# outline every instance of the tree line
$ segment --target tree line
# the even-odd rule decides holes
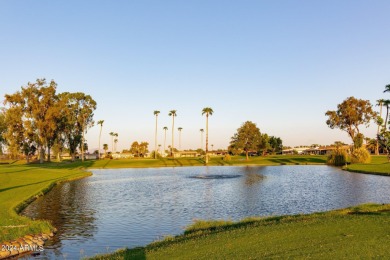
[[[228,152],[233,155],[245,154],[248,161],[249,157],[249,154],[264,155],[270,153],[274,154],[281,153],[283,148],[282,139],[274,136],[270,136],[265,133],[262,134],[256,124],[250,121],[245,121],[242,125],[233,136],[231,140],[230,144],[228,148]]]
[[[78,148],[84,153],[85,143],[84,135],[88,128],[92,127],[94,123],[93,118],[96,103],[91,96],[81,92],[69,93],[71,92],[56,93],[57,84],[53,79],[49,83],[43,78],[21,87],[21,90],[13,94],[9,94],[5,95],[4,108],[1,114],[0,123],[3,122],[5,129],[2,129],[1,141],[3,145],[7,145],[10,153],[15,156],[21,152],[25,155],[27,160],[38,151],[40,163],[43,163],[46,156],[49,162],[52,148],[60,153],[64,149],[68,149],[73,161],[75,160],[75,156]]]
[[[388,128],[389,120],[389,114],[390,100],[382,99],[377,100],[377,104],[380,108],[380,112],[378,113],[373,110],[373,107],[369,100],[364,100],[353,97],[349,97],[341,103],[337,105],[337,110],[329,110],[324,114],[328,117],[326,124],[332,129],[337,128],[347,133],[351,139],[353,144],[351,148],[351,160],[357,162],[367,162],[370,158],[369,151],[366,149],[374,150],[376,155],[381,150],[386,152],[390,162],[390,128]],[[375,139],[366,138],[360,131],[361,125],[368,127],[371,121],[374,121],[377,125],[377,134]],[[390,84],[385,86],[383,93],[390,92]],[[382,110],[383,106],[386,108],[385,119],[382,116]],[[363,148],[364,140],[366,140],[366,146]]]

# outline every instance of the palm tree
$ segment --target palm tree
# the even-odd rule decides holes
[[[105,156],[106,156],[108,148],[108,144],[103,144],[103,149],[105,152]]]
[[[206,114],[206,148],[205,152],[206,156],[206,165],[208,162],[208,117],[213,114],[213,109],[209,107],[205,107],[207,108],[203,108],[202,113],[202,115]]]
[[[168,129],[168,127],[164,126],[166,127],[163,127],[164,132],[165,130],[164,144],[164,152],[163,150],[165,156],[166,146],[166,133]]]
[[[376,143],[375,154],[378,155],[379,155],[379,140],[378,136],[380,132],[380,126],[382,125],[378,124],[377,135]],[[382,110],[384,99],[381,99],[377,100],[377,106],[380,106],[380,118],[382,118]]]
[[[116,151],[116,145],[117,147],[116,143],[118,142],[117,136],[118,138],[118,133],[114,133],[113,137],[114,135],[116,138],[114,141],[115,145],[114,148],[115,153]]]
[[[212,151],[214,151],[214,147],[213,149],[214,145],[212,144],[211,143],[212,149]]]
[[[384,99],[383,104],[386,108],[386,118],[384,124],[385,122],[384,129],[387,130],[387,126],[389,113],[390,101],[390,100],[385,100]]]
[[[155,154],[155,159],[157,159],[157,128],[158,118],[158,114],[161,112],[156,110],[155,109],[154,113],[156,121],[155,124],[155,151],[154,156]]]
[[[96,123],[99,125],[100,125],[100,131],[99,138],[98,155],[98,159],[100,159],[100,148],[101,150],[100,145],[101,137],[103,122],[104,124],[104,120],[100,120]]]
[[[203,150],[203,137],[204,129],[200,129],[201,135],[201,150]]]
[[[390,84],[389,84],[385,86],[385,91],[384,89],[383,93],[390,92]]]
[[[179,134],[179,150],[181,150],[181,132],[183,128],[181,127],[178,128]]]
[[[174,119],[177,115],[176,112],[178,111],[174,110],[171,110],[168,115],[171,116],[172,116],[172,139],[171,152],[171,156],[173,156],[174,142]]]
[[[115,133],[114,132],[110,132],[109,135],[110,135],[112,140],[111,139],[112,143],[112,146],[111,149],[112,147],[111,151],[113,154],[114,148],[113,140]]]
[[[115,153],[116,151],[118,139],[116,137],[114,140],[115,148]]]

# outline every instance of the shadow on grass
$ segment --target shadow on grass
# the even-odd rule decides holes
[[[91,258],[87,258],[85,259],[93,260],[97,260],[116,259],[128,259],[141,260],[145,260],[146,258],[146,249],[143,247],[136,247],[138,248],[129,249],[127,248],[118,250],[113,253],[109,254],[98,255]]]
[[[0,189],[0,192],[2,192],[18,188],[34,185],[38,184],[43,183],[54,181],[57,181],[62,179],[64,178],[56,178],[54,179],[50,179],[38,182],[26,184],[24,185],[19,185],[6,188],[2,189]]]

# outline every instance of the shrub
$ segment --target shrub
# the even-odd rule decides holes
[[[354,149],[351,155],[351,163],[369,163],[371,160],[371,156],[369,152],[366,148],[361,147],[361,148]]]
[[[336,149],[328,156],[327,160],[327,164],[337,166],[342,166],[346,164],[348,159],[348,157],[347,153],[345,149]]]
[[[228,154],[226,154],[223,159],[223,161],[228,162],[232,161],[231,160],[231,156]]]
[[[154,159],[155,157],[155,151],[152,151],[150,157]],[[162,157],[162,155],[161,154],[157,152],[157,159],[161,159]]]

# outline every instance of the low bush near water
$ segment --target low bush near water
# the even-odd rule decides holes
[[[369,152],[366,148],[361,147],[361,148],[354,149],[354,150],[351,155],[351,163],[367,163],[371,162],[371,156]]]
[[[337,166],[342,166],[346,164],[348,160],[348,155],[345,149],[337,149],[333,151],[332,152],[328,157],[327,160],[327,164]]]

